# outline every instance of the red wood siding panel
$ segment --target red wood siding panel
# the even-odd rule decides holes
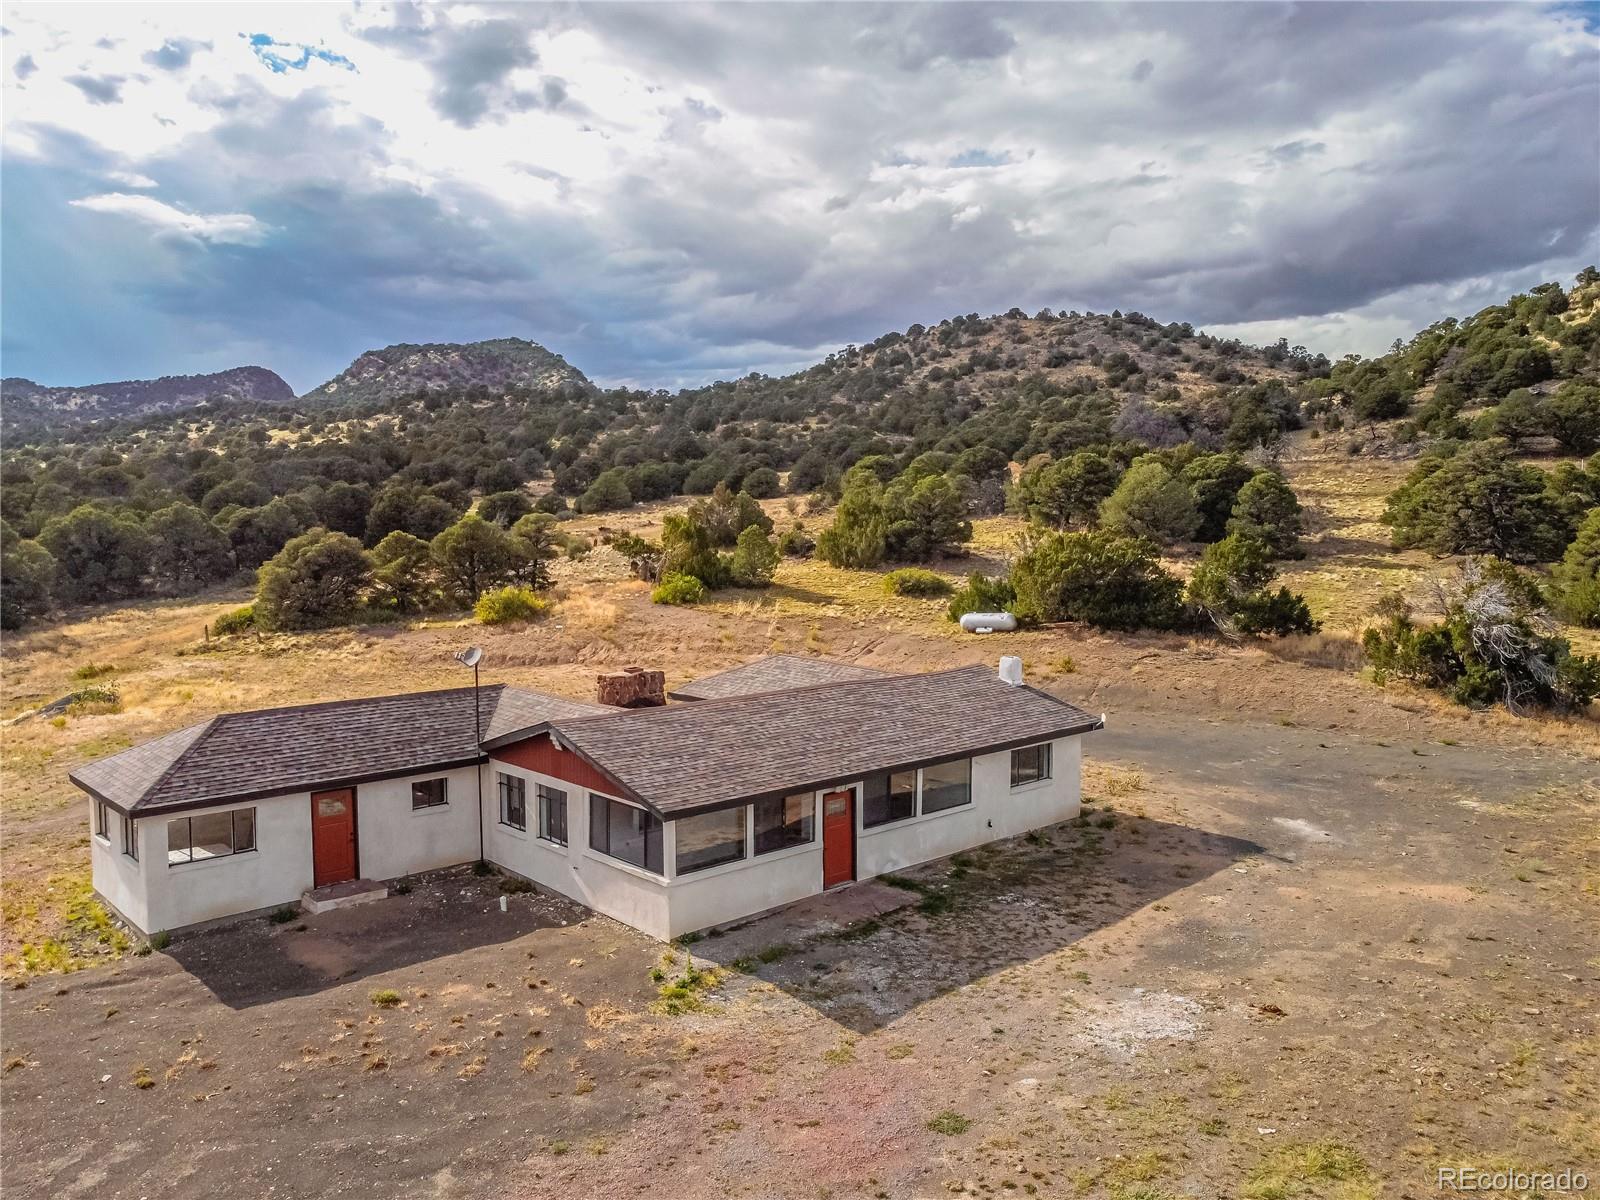
[[[546,734],[534,738],[500,747],[492,751],[491,760],[500,761],[613,796],[621,797],[627,794],[617,782],[570,751],[556,747]]]

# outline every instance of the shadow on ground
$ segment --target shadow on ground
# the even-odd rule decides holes
[[[885,876],[694,942],[694,956],[763,979],[841,1025],[863,1035],[882,1028],[935,997],[1063,949],[1246,859],[1267,853],[1258,843],[1181,824],[1105,812],[960,854],[896,875]]]
[[[230,1008],[241,1009],[315,992],[478,947],[506,943],[540,929],[575,924],[593,916],[586,908],[560,897],[538,894],[508,896],[507,911],[500,913],[499,877],[477,877],[464,868],[417,878],[410,893],[276,925],[266,917],[175,939],[166,954]]]

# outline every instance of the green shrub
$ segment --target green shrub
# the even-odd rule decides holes
[[[147,944],[152,951],[164,951],[171,943],[171,934],[165,930],[160,930],[152,934],[148,940]]]
[[[1010,582],[1002,577],[990,578],[978,572],[973,572],[968,577],[966,584],[954,592],[947,610],[949,620],[958,622],[962,616],[968,613],[993,613],[1009,611],[1016,601],[1016,593]]]
[[[546,615],[552,606],[552,602],[540,596],[529,587],[507,586],[482,594],[474,607],[474,614],[478,622],[485,625],[494,625],[534,621]]]
[[[1225,633],[1285,635],[1296,633],[1310,634],[1318,629],[1303,598],[1282,586],[1274,593],[1268,586],[1277,575],[1271,561],[1273,548],[1258,534],[1235,531],[1207,548],[1189,583],[1188,596]]]
[[[1361,641],[1378,683],[1396,676],[1445,693],[1458,703],[1478,708],[1501,702],[1518,715],[1538,706],[1571,712],[1584,709],[1600,692],[1600,656],[1575,655],[1567,638],[1545,632],[1549,621],[1529,583],[1505,563],[1494,560],[1470,560],[1457,579],[1441,587],[1445,620],[1436,625],[1417,625],[1403,603],[1387,604],[1383,624],[1365,630]]]
[[[785,557],[808,558],[813,554],[816,548],[816,542],[798,522],[795,527],[785,532],[778,538],[777,547],[780,554]]]
[[[1182,603],[1183,583],[1163,568],[1150,542],[1103,532],[1051,533],[1037,539],[1017,561],[1010,579],[1016,593],[1015,613],[1022,619],[1043,622],[1074,620],[1109,629],[1171,629],[1187,623],[1189,616]]]
[[[242,633],[255,627],[255,612],[254,605],[246,605],[223,614],[215,619],[211,626],[212,633],[218,636],[224,636]]]
[[[67,709],[70,714],[76,716],[113,713],[120,712],[122,707],[119,692],[114,688],[102,685],[95,685],[78,689],[71,694]]]
[[[697,577],[680,573],[674,573],[665,576],[651,593],[651,601],[658,604],[681,605],[692,605],[704,600],[706,593],[705,585]]]
[[[765,587],[771,584],[779,559],[779,553],[771,538],[758,525],[750,525],[743,529],[738,535],[730,566],[733,583],[742,587]]]
[[[285,904],[274,910],[268,917],[269,922],[275,924],[286,924],[296,919],[299,914],[297,908],[292,905]]]
[[[261,628],[280,630],[306,629],[341,623],[354,616],[371,581],[371,565],[359,542],[347,535],[317,528],[292,539],[258,570],[258,593],[255,605],[256,619]]]
[[[947,578],[935,572],[920,568],[902,568],[890,572],[882,578],[884,590],[893,595],[924,597],[935,597],[949,595],[955,589]]]
[[[378,989],[371,992],[369,998],[373,1005],[382,1008],[391,1008],[399,1006],[403,1001],[402,995],[394,989]]]

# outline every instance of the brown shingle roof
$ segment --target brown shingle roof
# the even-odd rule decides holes
[[[695,701],[721,699],[733,696],[758,694],[829,682],[882,677],[885,673],[870,668],[814,657],[780,654],[767,656],[687,683],[669,693],[672,698]]]
[[[192,807],[396,775],[475,760],[477,754],[472,687],[225,714],[79,768],[69,776],[77,785],[127,811],[142,812]],[[501,684],[481,688],[482,729],[485,738],[540,722],[609,712],[601,706],[562,699]]]
[[[863,679],[677,706],[626,711],[593,717],[554,720],[548,724],[558,738],[624,786],[634,798],[670,817],[765,795],[848,782],[871,773],[998,750],[1099,728],[1101,720],[1035,688],[1002,683],[991,667],[976,666],[931,673]]]

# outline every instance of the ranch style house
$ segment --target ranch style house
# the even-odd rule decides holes
[[[482,860],[660,939],[736,922],[815,894],[1072,818],[1080,811],[1080,740],[1104,721],[1023,682],[1020,660],[916,674],[889,674],[819,659],[773,655],[685,685],[647,707],[621,708],[578,702],[500,684],[223,714],[79,768],[69,778],[90,796],[92,879],[99,898],[139,933],[171,931],[300,903],[385,896],[384,881]]]

